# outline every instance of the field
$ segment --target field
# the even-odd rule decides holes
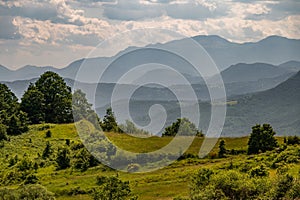
[[[118,172],[102,165],[90,168],[83,172],[70,168],[63,170],[56,170],[53,160],[48,165],[37,169],[36,174],[39,183],[55,194],[56,198],[60,200],[66,199],[78,199],[87,200],[93,198],[88,193],[96,187],[96,177],[101,175],[106,176],[117,176],[122,180],[129,181],[133,193],[143,200],[158,199],[166,200],[178,197],[188,197],[191,178],[200,168],[207,168],[219,170],[237,167],[237,168],[246,163],[250,165],[257,165],[257,162],[268,162],[277,156],[275,152],[269,152],[253,156],[246,155],[248,137],[238,138],[223,138],[226,144],[226,149],[230,151],[233,149],[238,152],[238,155],[227,155],[226,158],[217,158],[219,142],[215,145],[212,151],[207,157],[200,159],[196,157],[204,139],[197,137],[186,153],[191,156],[175,162],[171,165],[162,169],[149,173],[132,173]],[[6,141],[0,149],[0,173],[2,178],[11,168],[9,165],[9,160],[17,155],[18,158],[27,157],[31,160],[36,160],[38,156],[42,154],[48,140],[52,144],[52,148],[56,149],[65,144],[67,138],[72,142],[80,141],[74,124],[65,124],[61,125],[51,124],[31,125],[29,132],[18,136],[11,136],[10,141]],[[110,133],[106,133],[107,137],[117,145],[127,150],[138,152],[148,152],[168,144],[172,138],[166,137],[162,138],[158,137],[152,137],[147,139],[135,138],[124,134]],[[288,164],[289,172],[296,175],[300,169],[300,165],[295,162]],[[0,188],[17,188],[21,183],[15,183],[7,184],[1,183]],[[267,168],[271,177],[276,175],[276,169]],[[51,137],[45,138],[47,130],[51,131]],[[277,137],[279,144],[283,144],[283,137]]]

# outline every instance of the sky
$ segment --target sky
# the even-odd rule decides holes
[[[156,28],[169,30],[187,37],[199,35],[218,35],[230,41],[240,43],[260,40],[271,35],[277,35],[290,38],[300,39],[300,0],[255,0],[251,1],[243,0],[144,0],[0,0],[0,64],[10,69],[17,69],[26,65],[64,67],[76,60],[85,57],[100,43],[118,34],[139,29]],[[160,37],[157,42],[167,42],[172,37]],[[133,37],[124,38],[124,43],[131,45]],[[106,56],[111,56],[117,52],[112,51]]]

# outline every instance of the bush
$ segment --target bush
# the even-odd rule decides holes
[[[276,168],[286,163],[299,163],[300,159],[300,149],[296,147],[290,146],[289,147],[277,155],[273,161],[272,166],[274,168]]]
[[[287,175],[281,176],[279,177],[276,183],[275,189],[273,193],[273,198],[276,199],[281,199],[286,196],[286,195],[291,188],[292,188],[294,179],[291,175],[285,174]]]
[[[73,162],[72,166],[76,169],[80,169],[82,172],[87,170],[89,167],[93,167],[98,165],[99,162],[96,159],[96,158],[87,151],[86,148],[82,148],[84,149],[80,149],[77,153],[76,151],[73,157]]]
[[[65,148],[60,148],[57,153],[56,160],[57,166],[57,170],[60,170],[65,169],[69,167],[70,167],[70,163],[69,150]]]
[[[252,169],[251,168],[250,175],[252,177],[264,177],[269,175],[269,173],[264,165],[259,165],[261,166],[256,167]]]
[[[38,180],[37,176],[33,174],[29,174],[26,178],[24,184],[35,184],[39,181]]]
[[[300,138],[296,136],[289,136],[287,140],[287,144],[290,145],[300,144]]]
[[[48,130],[45,135],[46,138],[50,138],[52,136],[52,132],[49,130]]]
[[[263,178],[251,178],[246,174],[241,173],[233,170],[225,171],[221,171],[218,173],[214,173],[213,171],[206,169],[201,169],[195,176],[192,180],[190,197],[194,200],[198,200],[207,199],[207,200],[224,199],[228,200],[231,199],[258,199],[259,195],[265,195],[270,189],[270,183]]]
[[[95,190],[93,194],[93,199],[96,200],[124,200],[129,198],[133,199],[137,199],[137,197],[136,197],[131,194],[131,190],[128,181],[122,181],[120,180],[116,177],[109,177],[99,176],[101,177],[97,177],[97,183],[100,187],[96,189]]]
[[[43,151],[42,158],[45,159],[49,157],[52,153],[52,150],[50,142],[47,141],[45,149]]]
[[[0,123],[0,141],[5,140],[7,140],[7,126],[4,125]]]
[[[54,194],[48,191],[47,190],[46,188],[40,185],[25,185],[15,189],[11,189],[3,188],[5,189],[0,189],[0,199],[6,200],[18,200],[22,199],[27,200],[35,200],[33,199],[40,200],[55,200]]]

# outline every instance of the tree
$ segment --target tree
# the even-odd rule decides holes
[[[122,132],[120,128],[118,126],[116,119],[112,110],[112,108],[108,108],[106,111],[106,115],[104,116],[103,121],[101,124],[101,127],[103,131],[110,132]]]
[[[119,126],[122,131],[128,134],[146,135],[150,135],[150,133],[142,129],[137,128],[134,123],[128,120],[127,121],[126,119],[125,124],[122,124]]]
[[[73,121],[72,110],[72,97],[71,88],[68,86],[66,84],[62,77],[57,74],[53,72],[48,71],[43,74],[37,81],[35,84],[37,90],[41,92],[44,96],[44,109],[43,109],[45,117],[45,123],[69,123]]]
[[[70,167],[70,163],[69,150],[65,148],[60,148],[57,153],[56,161],[57,165],[57,168],[58,170],[65,169],[69,167]]]
[[[79,149],[79,151],[75,153],[75,155],[73,157],[74,161],[73,162],[73,167],[76,169],[80,169],[82,172],[87,170],[90,167],[97,166],[98,164],[98,162],[95,157],[88,152],[86,148],[81,148],[83,149]]]
[[[225,141],[223,140],[221,140],[219,146],[219,150],[218,154],[219,158],[221,158],[225,157],[226,151],[225,145]]]
[[[90,115],[94,113],[94,112],[91,107],[92,107],[92,104],[88,103],[87,99],[86,98],[86,94],[84,93],[80,90],[76,90],[73,95],[72,102],[72,106],[74,118],[75,121],[78,121],[83,119],[87,119],[89,116]]]
[[[2,124],[0,124],[0,141],[5,140],[7,140],[7,126],[6,126]]]
[[[165,130],[163,134],[162,133],[163,138],[165,136],[174,136],[177,134],[184,136],[203,136],[203,134],[197,129],[195,125],[186,118],[181,118],[183,119],[177,119],[176,123],[175,121],[171,126],[165,128]]]
[[[128,181],[124,181],[124,182],[120,180],[116,177],[109,177],[99,176],[101,177],[97,177],[97,184],[100,186],[99,189],[95,190],[94,195],[94,200],[123,200],[127,199],[131,197],[131,199],[137,199],[137,197],[132,196],[130,187]]]
[[[21,110],[27,113],[28,115],[29,122],[32,124],[39,124],[45,121],[45,114],[44,110],[45,104],[44,94],[35,87],[31,82],[27,90],[22,97],[20,106]]]
[[[273,149],[278,146],[277,143],[277,141],[274,136],[276,133],[274,132],[272,127],[268,124],[263,124],[262,126],[258,124],[258,125],[252,127],[252,132],[250,136],[250,138],[248,142],[248,154],[256,154],[260,152],[265,152]]]
[[[46,146],[43,152],[42,157],[42,158],[46,159],[47,158],[51,155],[52,151],[51,145],[49,141],[47,141]]]
[[[20,111],[20,106],[18,102],[18,100],[14,93],[4,84],[0,84],[0,123],[6,126],[7,128],[7,134],[10,135],[17,135],[27,131],[28,130],[27,121],[27,116],[25,112]]]

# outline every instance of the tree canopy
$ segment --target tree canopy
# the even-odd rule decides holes
[[[53,72],[48,71],[43,74],[37,81],[34,85],[32,83],[28,89],[25,93],[22,99],[21,107],[23,111],[27,112],[31,123],[39,123],[43,122],[50,123],[69,123],[73,121],[72,110],[72,96],[71,89],[59,75]]]
[[[20,110],[20,106],[18,102],[18,100],[14,93],[4,84],[0,84],[0,124],[6,125],[7,129],[7,134],[10,135],[17,135],[27,131],[28,130],[27,121],[27,117],[26,113],[25,113]]]
[[[203,134],[196,128],[195,124],[191,123],[189,119],[185,118],[180,118],[182,119],[177,119],[176,123],[175,121],[171,126],[165,128],[165,130],[162,136],[174,136],[177,134],[179,134],[183,136],[203,136]]]
[[[28,115],[29,122],[33,124],[37,124],[41,123],[45,121],[45,114],[44,109],[45,103],[44,94],[40,91],[39,91],[35,85],[31,83],[28,88],[26,92],[24,94],[21,100],[21,110],[27,113]]]
[[[118,126],[116,119],[112,110],[112,108],[108,108],[106,111],[106,115],[105,115],[101,124],[101,127],[103,131],[112,132],[122,132],[122,131]]]
[[[262,126],[258,124],[258,125],[252,127],[252,132],[249,139],[248,144],[248,154],[256,154],[260,152],[265,152],[271,150],[273,150],[277,145],[277,141],[274,136],[276,134],[270,124],[263,124]]]

